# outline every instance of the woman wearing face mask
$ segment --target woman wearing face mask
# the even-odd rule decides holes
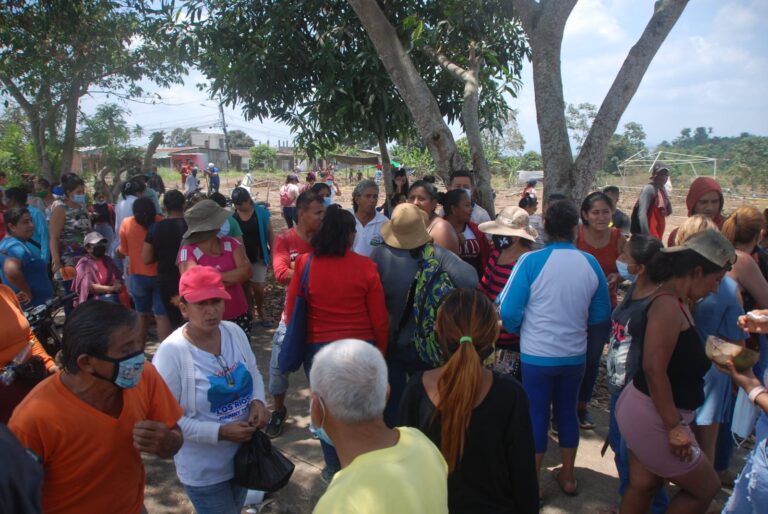
[[[472,203],[469,193],[464,189],[454,189],[443,195],[439,195],[439,202],[443,204],[445,211],[444,219],[450,223],[454,230],[459,242],[459,257],[474,267],[480,277],[487,264],[490,251],[490,246],[487,239],[481,232],[476,224],[471,221],[472,209]]]
[[[265,405],[264,385],[248,338],[236,324],[222,320],[226,301],[231,299],[219,271],[209,266],[195,266],[184,272],[179,282],[180,309],[187,322],[161,343],[152,362],[185,412],[179,422],[185,441],[174,458],[177,474],[197,512],[201,514],[240,514],[248,490],[234,483],[234,457],[241,443],[249,441],[256,430],[266,425],[269,415]]]
[[[56,274],[64,267],[74,268],[77,262],[85,253],[83,245],[85,235],[91,231],[91,225],[86,206],[85,185],[82,179],[77,175],[70,172],[61,176],[61,182],[64,193],[64,199],[55,202],[52,207],[50,225],[50,245],[52,273]],[[64,290],[69,290],[73,281],[69,279],[63,282]],[[58,276],[63,276],[59,272]]]
[[[458,238],[454,229],[449,222],[437,215],[436,210],[438,202],[438,194],[437,190],[433,184],[424,180],[420,180],[413,183],[408,192],[408,203],[414,204],[422,210],[428,215],[427,227],[427,231],[434,243],[447,249],[458,255],[460,251]]]
[[[617,425],[615,415],[615,404],[625,385],[630,382],[636,370],[630,366],[633,361],[628,356],[640,350],[642,336],[640,319],[657,289],[661,286],[649,278],[647,266],[653,258],[663,247],[661,241],[648,235],[634,234],[626,244],[616,264],[622,279],[633,281],[622,302],[614,310],[612,316],[612,326],[607,359],[607,385],[611,394],[610,407],[608,440],[613,451],[620,482],[618,493],[622,496],[629,482],[629,452]],[[662,488],[653,501],[652,511],[657,514],[664,513],[669,502],[666,490]]]
[[[580,250],[590,254],[598,261],[608,283],[612,308],[616,308],[617,300],[616,289],[620,278],[617,270],[616,263],[624,248],[625,240],[618,228],[611,228],[612,214],[614,206],[610,198],[602,192],[593,192],[584,199],[581,206],[581,217],[582,223],[579,227],[576,243],[576,247]],[[584,429],[594,429],[594,423],[588,410],[587,406],[591,399],[599,368],[599,360],[603,350],[604,342],[588,349],[587,364],[579,395],[578,411],[580,427]]]
[[[72,289],[79,294],[73,303],[77,305],[83,303],[90,299],[97,299],[119,303],[118,295],[123,290],[122,275],[112,259],[106,255],[107,247],[107,240],[97,232],[88,233],[84,240],[86,255],[78,261],[76,269],[76,277]]]
[[[333,204],[332,193],[331,189],[325,182],[319,182],[314,184],[310,187],[310,191],[318,195],[322,199],[324,207],[327,209],[329,207]]]
[[[492,236],[494,248],[491,252],[481,280],[477,288],[493,302],[506,284],[518,259],[524,254],[532,250],[537,236],[537,231],[530,226],[528,213],[520,207],[506,207],[499,213],[494,221],[484,222],[479,225],[479,230]],[[520,344],[518,334],[511,334],[502,328],[497,341],[493,369],[498,372],[512,375],[521,380],[519,361]]]

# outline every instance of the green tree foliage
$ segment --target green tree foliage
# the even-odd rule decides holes
[[[160,8],[166,1],[148,3],[143,0],[56,0],[40,2],[22,1],[0,2],[0,94],[13,99],[24,112],[29,121],[38,167],[45,177],[52,180],[61,172],[70,171],[76,137],[79,100],[84,94],[101,92],[124,97],[146,97],[139,81],[150,80],[163,87],[180,82],[184,69],[176,58],[178,54],[175,35],[166,30],[167,18]]]
[[[0,168],[10,176],[8,178],[10,183],[14,184],[21,183],[23,175],[34,175],[36,171],[34,148],[25,135],[22,124],[8,123],[3,125],[0,135]]]
[[[249,151],[250,157],[249,164],[251,169],[264,168],[270,168],[272,167],[277,156],[277,149],[266,144],[260,144],[250,148]]]
[[[170,133],[167,138],[167,144],[174,147],[179,146],[192,146],[191,134],[195,132],[199,132],[198,128],[189,128],[185,129],[179,128],[174,128]]]
[[[717,159],[717,169],[718,179],[730,180],[733,186],[748,188],[754,191],[768,192],[768,137],[743,133],[735,137],[722,137],[713,135],[714,131],[711,127],[698,127],[694,128],[685,128],[680,131],[680,136],[671,142],[662,142],[656,149],[674,153],[695,155]],[[703,173],[710,174],[710,169],[706,169]],[[702,170],[697,170],[700,175]]]
[[[130,141],[132,134],[124,115],[130,114],[128,110],[117,104],[110,103],[98,105],[95,115],[90,117],[83,115],[81,119],[82,130],[79,135],[78,142],[79,146],[94,146],[98,147],[126,145]]]
[[[590,103],[581,103],[577,105],[568,104],[566,111],[566,125],[571,139],[575,142],[577,151],[580,150],[590,131],[593,122],[597,115],[597,106]]]
[[[646,151],[645,142],[646,135],[641,124],[634,122],[630,122],[624,125],[624,130],[623,134],[614,134],[609,141],[606,151],[606,157],[604,167],[604,171],[614,174],[619,172],[619,164],[639,152]]]
[[[254,142],[252,138],[242,130],[232,130],[228,132],[229,144],[230,148],[249,148],[254,146]]]

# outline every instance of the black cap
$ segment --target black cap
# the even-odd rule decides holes
[[[233,204],[237,205],[241,204],[245,202],[252,201],[250,194],[245,188],[239,187],[233,190],[231,197]]]

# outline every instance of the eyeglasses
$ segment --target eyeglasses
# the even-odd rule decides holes
[[[216,359],[218,363],[225,375],[226,380],[229,387],[234,387],[235,383],[233,376],[230,372],[225,360],[223,359],[222,355],[215,355]]]

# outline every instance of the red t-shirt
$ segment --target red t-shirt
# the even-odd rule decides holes
[[[293,272],[291,265],[299,255],[306,253],[311,253],[313,249],[310,243],[300,238],[296,233],[294,228],[290,228],[280,233],[274,240],[272,258],[273,269],[276,280],[283,285],[288,285]],[[284,308],[281,314],[281,323],[287,323],[286,309]]]
[[[388,340],[388,312],[386,308],[383,289],[376,265],[370,258],[357,254],[348,249],[343,257],[329,256],[313,257],[310,265],[308,287],[307,343],[325,343],[347,338],[353,338],[375,342],[380,351],[385,354]],[[295,270],[288,289],[286,301],[286,317],[290,320],[296,295],[300,293],[300,280],[308,254],[303,254],[296,259]]]
[[[580,224],[576,243],[576,247],[580,250],[590,254],[597,260],[605,276],[618,272],[616,262],[619,256],[618,247],[619,238],[622,237],[620,230],[616,228],[611,228],[611,235],[608,244],[601,248],[596,248],[590,245],[586,240],[584,234],[584,227]],[[617,304],[617,293],[615,285],[610,288],[611,307],[615,308]]]

